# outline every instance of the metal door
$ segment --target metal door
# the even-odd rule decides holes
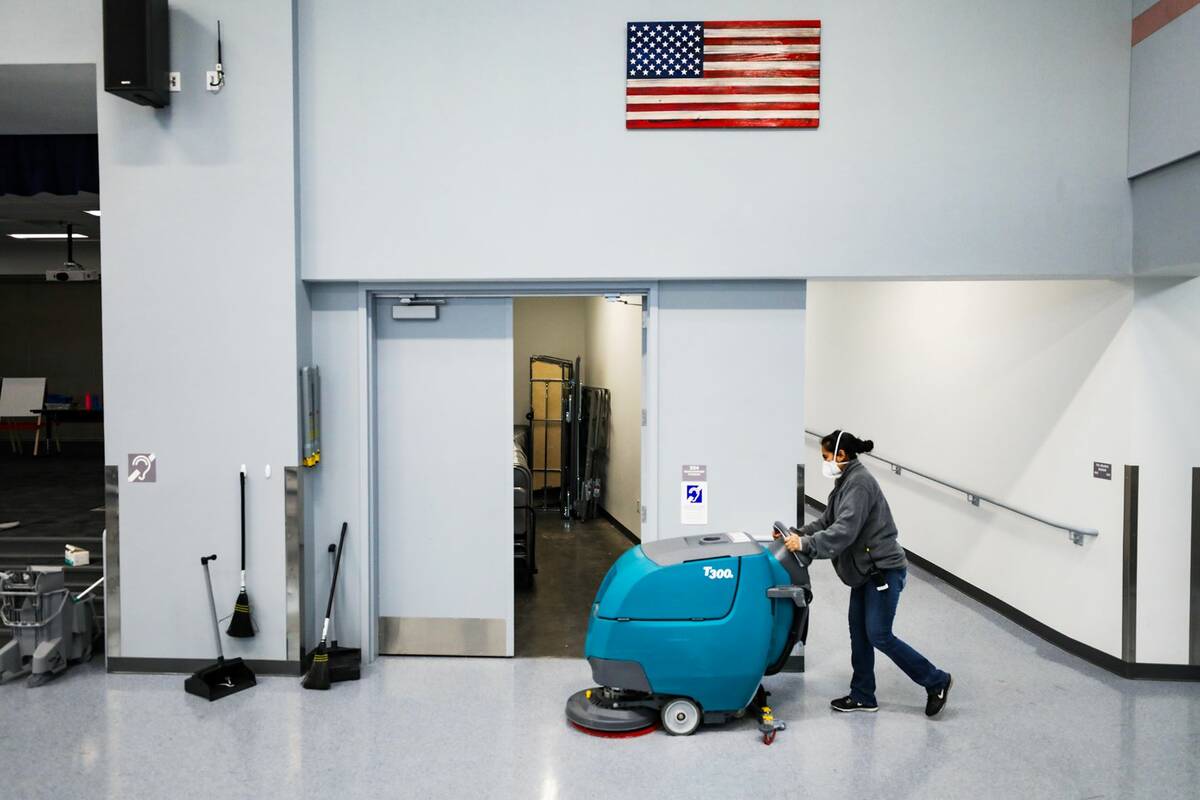
[[[376,300],[376,429],[379,650],[380,654],[512,656],[513,650],[512,416],[512,299],[450,299],[438,307],[438,319],[393,319],[393,299]]]

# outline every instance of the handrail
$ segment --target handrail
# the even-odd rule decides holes
[[[1096,537],[1100,534],[1097,529],[1062,524],[1011,506],[971,490],[960,487],[917,470],[871,453],[862,454],[889,465],[897,476],[906,471],[951,490],[965,495],[970,503],[978,507],[982,502],[1008,511],[1051,527],[1066,531],[1074,544],[1082,547],[1084,535]],[[806,434],[818,439],[822,438],[821,434],[805,429]]]

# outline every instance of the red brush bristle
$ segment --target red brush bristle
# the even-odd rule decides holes
[[[658,724],[651,725],[645,728],[622,732],[607,732],[590,729],[580,725],[572,721],[568,723],[581,732],[594,737],[618,739],[640,737],[658,730]]]

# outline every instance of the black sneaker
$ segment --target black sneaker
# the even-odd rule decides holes
[[[953,685],[952,676],[948,675],[947,683],[941,689],[928,691],[928,697],[925,711],[926,717],[933,717],[939,714],[944,707],[947,701],[949,692]]]
[[[834,710],[840,712],[878,712],[878,705],[867,705],[854,700],[849,696],[831,700],[830,707]]]

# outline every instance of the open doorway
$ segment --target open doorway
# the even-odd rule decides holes
[[[513,383],[515,652],[519,656],[582,657],[589,605],[610,564],[639,539],[641,527],[642,455],[643,295],[599,297],[518,297],[513,300]]]
[[[0,571],[13,575],[34,568],[60,567],[67,588],[79,592],[101,576],[104,487],[100,263],[100,212],[95,65],[86,64],[0,64]],[[95,620],[102,627],[104,617],[97,599]],[[9,636],[9,627],[0,628],[0,647]],[[73,547],[70,563],[63,564],[68,545]]]
[[[370,530],[370,546],[363,553],[364,649],[374,655],[457,655],[461,656],[570,655],[582,653],[588,608],[608,565],[644,531],[653,537],[656,516],[642,505],[643,483],[655,475],[655,451],[642,443],[655,429],[654,288],[624,289],[475,285],[361,288],[367,369],[360,375],[367,434],[361,500]],[[532,409],[531,360],[535,355],[570,363],[575,394],[605,403],[590,419],[608,418],[601,430],[577,433],[577,441],[591,444],[574,458],[583,490],[572,491],[574,471],[532,490],[533,449],[526,416]],[[517,596],[517,574],[525,557],[536,570],[528,587]],[[527,476],[525,494],[515,490],[521,452]],[[524,635],[516,633],[519,601]],[[547,313],[530,317],[530,307]]]

